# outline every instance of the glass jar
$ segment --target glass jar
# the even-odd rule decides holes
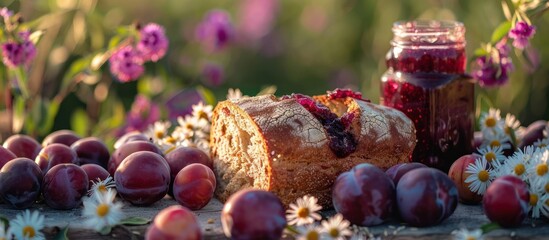
[[[473,152],[474,94],[474,83],[465,73],[466,64],[465,41],[464,37],[465,29],[462,23],[451,21],[437,21],[419,20],[407,22],[396,22],[392,28],[394,35],[389,52],[386,57],[387,70],[382,78],[381,87],[381,104],[398,109],[404,113],[414,122],[416,129],[417,143],[412,156],[413,161],[420,162],[447,172],[454,161],[462,155],[469,154]]]

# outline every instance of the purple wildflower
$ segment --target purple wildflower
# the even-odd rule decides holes
[[[144,70],[142,63],[143,61],[141,57],[137,52],[132,46],[126,46],[120,49],[119,49],[111,56],[109,60],[111,73],[116,76],[117,79],[122,82],[126,82],[137,79],[139,77],[143,74]]]
[[[12,15],[13,17],[13,11],[10,11],[8,8],[4,7],[2,8],[0,8],[0,16],[4,18],[4,22],[7,18],[8,20]]]
[[[478,69],[473,73],[473,77],[478,80],[480,85],[488,87],[499,86],[505,84],[508,80],[510,72],[514,69],[511,58],[508,56],[509,50],[506,41],[502,41],[496,45],[493,51],[495,51],[494,53],[488,56],[482,56],[477,58],[476,62]]]
[[[513,44],[514,47],[519,49],[523,49],[527,46],[529,45],[529,38],[533,37],[536,31],[535,26],[529,24],[523,21],[520,21],[515,24],[514,28],[511,29],[508,34],[510,38],[514,39]]]
[[[137,49],[141,54],[144,61],[152,60],[154,63],[164,56],[168,48],[169,42],[165,34],[164,28],[157,24],[153,23],[149,23],[143,27],[140,31],[140,40],[137,45]]]
[[[215,87],[216,87],[222,84],[224,79],[224,75],[223,68],[219,64],[213,63],[206,63],[203,67],[202,72],[203,78],[205,83],[210,86]]]
[[[143,95],[137,94],[135,99],[127,116],[127,125],[125,126],[124,133],[132,131],[144,131],[147,127],[160,119],[160,107],[151,102],[149,98]]]
[[[31,41],[26,40],[20,43],[13,41],[9,41],[1,45],[2,51],[3,61],[5,65],[11,68],[14,68],[20,65],[24,64],[27,66],[31,64],[33,59],[36,55],[36,49],[34,45]]]
[[[212,10],[207,14],[203,20],[197,27],[195,32],[197,40],[203,43],[204,47],[207,51],[212,52],[219,51],[225,48],[232,39],[233,35],[233,27],[229,15],[225,11],[219,10]]]
[[[271,30],[274,22],[278,11],[278,0],[245,0],[241,2],[240,11],[240,19],[238,29],[239,31],[246,40],[257,40],[262,38],[268,34]]]

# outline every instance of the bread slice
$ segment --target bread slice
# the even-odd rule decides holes
[[[324,96],[315,97],[316,101],[322,103],[340,117],[345,113],[353,115],[352,121],[346,130],[350,132],[356,141],[356,149],[346,156],[338,157],[330,147],[330,135],[318,119],[294,99],[286,99],[282,100],[271,95],[265,95],[235,100],[229,100],[218,103],[213,113],[210,142],[211,150],[217,182],[216,196],[223,202],[232,194],[244,188],[256,188],[270,191],[278,195],[283,203],[287,206],[298,198],[307,194],[317,197],[322,206],[331,208],[331,188],[338,175],[360,163],[371,163],[385,169],[398,163],[408,162],[416,143],[415,130],[413,122],[400,111],[349,97],[334,100]]]

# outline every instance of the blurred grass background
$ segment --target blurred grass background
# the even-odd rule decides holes
[[[336,87],[349,87],[362,91],[364,95],[375,103],[379,102],[379,85],[380,77],[386,69],[384,59],[392,37],[391,26],[396,20],[429,19],[451,19],[464,22],[466,27],[467,51],[469,56],[483,42],[489,41],[492,32],[504,19],[500,1],[452,0],[343,0],[339,1],[327,0],[257,0],[272,3],[264,12],[257,11],[247,15],[244,9],[251,0],[158,0],[154,1],[134,0],[101,1],[97,0],[40,0],[24,1],[0,0],[0,5],[21,13],[26,21],[35,21],[36,29],[43,29],[47,31],[38,46],[39,52],[31,73],[31,91],[44,97],[53,96],[59,89],[62,77],[72,62],[79,58],[106,48],[109,40],[119,26],[130,24],[136,20],[144,23],[153,22],[163,25],[170,40],[170,48],[166,57],[159,62],[162,67],[146,66],[151,73],[137,83],[119,84],[112,83],[101,85],[109,76],[103,76],[87,90],[76,89],[84,93],[70,95],[65,99],[54,128],[69,128],[72,111],[78,107],[97,108],[99,104],[90,104],[83,95],[89,95],[87,99],[100,103],[110,99],[103,97],[110,91],[115,91],[127,109],[137,92],[146,92],[158,101],[178,89],[205,84],[221,100],[225,98],[228,88],[240,88],[244,94],[254,95],[266,86],[276,85],[278,96],[295,92],[309,94],[319,94]],[[538,30],[531,44],[538,50],[541,66],[533,72],[523,68],[518,59],[514,58],[515,70],[508,84],[502,87],[490,89],[477,88],[477,95],[486,95],[502,113],[514,113],[525,126],[538,119],[548,119],[549,113],[548,101],[549,47],[546,43],[549,38],[549,15],[533,20]],[[194,28],[211,9],[223,9],[230,14],[235,30],[235,38],[225,50],[219,53],[205,53],[194,38]],[[208,86],[200,76],[201,66],[207,62],[216,62],[224,68],[224,82],[219,86]],[[242,37],[239,33],[245,27],[258,28],[254,37]],[[272,15],[272,23],[260,26],[254,26],[264,20]]]

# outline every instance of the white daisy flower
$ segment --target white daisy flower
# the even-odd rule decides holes
[[[10,240],[12,237],[11,228],[7,228],[6,230],[6,226],[5,226],[3,221],[0,221],[0,240]]]
[[[210,121],[212,117],[213,113],[213,106],[211,105],[204,105],[203,102],[199,102],[198,104],[192,106],[192,114],[195,118],[200,119],[204,119],[208,121]]]
[[[87,228],[94,229],[97,231],[99,231],[106,227],[115,225],[121,221],[123,217],[123,214],[121,210],[123,204],[119,203],[115,203],[114,199],[117,193],[109,188],[106,192],[96,191],[92,197],[88,197],[83,201],[84,209],[82,214],[86,219],[84,224]]]
[[[323,233],[330,239],[344,240],[347,237],[352,235],[352,231],[349,229],[350,223],[350,222],[344,219],[342,215],[338,213],[327,220],[322,221]]]
[[[526,172],[529,167],[529,163],[523,160],[525,155],[526,154],[521,154],[522,152],[521,151],[517,151],[514,155],[506,159],[505,164],[503,164],[500,168],[501,172],[500,170],[499,176],[506,175],[514,175],[522,179],[522,180],[526,180],[527,178],[527,172]]]
[[[193,145],[207,154],[210,152],[210,148],[209,141],[208,139],[195,139],[197,140],[193,141]]]
[[[247,96],[243,96],[243,94],[240,89],[236,88],[236,89],[229,88],[228,91],[227,98],[226,96],[227,100],[237,100]]]
[[[321,238],[322,231],[322,227],[319,226],[314,224],[306,224],[308,225],[303,225],[298,227],[297,230],[299,233],[295,238],[298,240],[320,240]]]
[[[519,131],[521,124],[519,120],[513,115],[509,113],[507,113],[504,123],[504,132],[508,135],[510,135],[512,130],[517,136],[517,131]]]
[[[107,178],[103,180],[97,179],[97,181],[94,181],[92,186],[90,190],[89,188],[88,195],[90,196],[94,194],[95,192],[99,192],[103,193],[107,192],[108,189],[112,189],[116,187],[114,180],[111,176],[108,176]]]
[[[546,196],[544,187],[540,181],[536,181],[535,179],[530,179],[530,183],[528,189],[530,194],[529,205],[529,212],[531,212],[531,216],[534,218],[538,218],[540,217],[541,209],[542,209],[545,202],[544,196],[545,194]]]
[[[466,173],[472,174],[466,178],[465,183],[469,183],[469,189],[474,192],[480,195],[483,195],[493,179],[495,178],[491,170],[487,166],[487,162],[486,158],[482,157],[475,160],[475,163],[469,164],[466,169]]]
[[[549,194],[543,194],[540,201],[541,202],[543,203],[541,207],[540,211],[545,217],[549,217]]]
[[[307,195],[300,198],[298,198],[296,202],[297,204],[292,203],[288,206],[291,208],[287,211],[286,217],[289,225],[301,225],[313,223],[316,220],[320,220],[321,216],[316,212],[323,208],[317,204],[318,199],[312,196]]]
[[[483,240],[484,238],[483,234],[481,229],[477,229],[470,231],[468,229],[462,228],[463,229],[453,231],[452,234],[454,235],[454,239],[457,240]]]
[[[195,128],[196,130],[198,125],[199,125],[198,121],[199,119],[194,117],[193,115],[187,115],[184,117],[179,116],[177,119],[177,121],[179,125],[179,131],[184,132],[194,132]]]
[[[480,155],[486,159],[488,163],[497,163],[495,162],[501,163],[505,158],[502,148],[499,146],[494,147],[488,146],[487,146],[483,148],[478,148],[478,151]]]
[[[15,236],[15,239],[35,240],[39,240],[46,239],[44,235],[41,231],[44,227],[44,216],[37,211],[33,211],[32,214],[27,208],[22,214],[18,214],[15,219],[11,221],[10,226],[11,233]]]
[[[162,142],[160,141],[165,137],[169,135],[169,128],[171,127],[171,123],[168,121],[158,121],[153,124],[148,126],[148,129],[143,133],[147,136],[152,139],[154,143]]]
[[[510,149],[511,149],[510,138],[505,134],[501,132],[496,132],[493,134],[486,134],[485,133],[483,142],[480,148],[484,148],[488,146],[491,146],[492,148],[499,147],[503,150]]]
[[[533,143],[533,146],[538,148],[545,149],[549,149],[547,148],[549,145],[549,138],[541,138],[543,139],[538,139],[537,141]]]
[[[542,152],[538,150],[538,151],[535,152],[530,159],[530,162],[529,167],[527,171],[530,176],[534,176],[537,178],[542,178],[549,179],[549,168],[548,161],[547,161],[549,157],[549,150],[546,150]]]
[[[491,135],[497,132],[499,132],[504,129],[503,128],[504,123],[501,119],[500,110],[498,109],[490,108],[488,112],[483,112],[481,115],[480,119],[480,123],[481,131],[486,135]]]

